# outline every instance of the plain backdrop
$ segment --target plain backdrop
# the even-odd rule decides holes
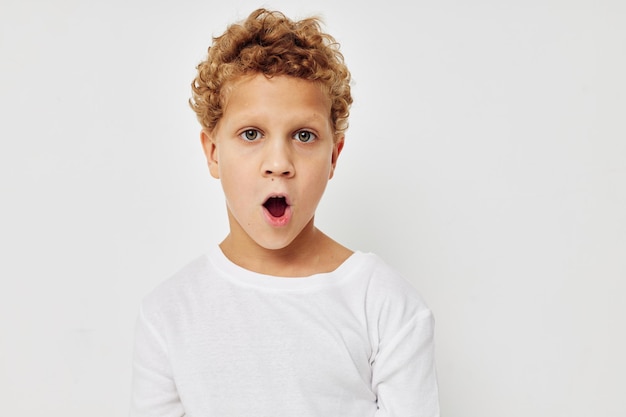
[[[353,249],[376,252],[414,283],[434,311],[442,414],[447,417],[624,417],[626,413],[626,4],[622,0],[430,1],[256,1],[0,0],[0,396],[2,416],[110,417],[128,414],[134,321],[141,298],[158,284],[227,234],[224,203],[219,183],[209,176],[199,142],[199,126],[187,103],[196,64],[204,57],[212,37],[259,6],[280,9],[293,19],[317,14],[340,43],[353,77],[354,104],[344,152],[318,212],[317,226]]]

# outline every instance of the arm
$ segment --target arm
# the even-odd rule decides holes
[[[438,391],[434,358],[434,320],[430,311],[421,311],[419,315],[414,317],[406,323],[394,334],[386,340],[380,340],[379,350],[372,364],[372,387],[377,396],[378,409],[375,417],[439,417]]]
[[[176,388],[169,363],[166,344],[155,328],[148,320],[141,309],[137,320],[133,361],[133,371],[132,392],[130,417],[183,417],[185,413]]]

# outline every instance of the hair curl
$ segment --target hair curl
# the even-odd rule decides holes
[[[211,132],[222,116],[226,90],[228,83],[242,76],[261,73],[268,77],[286,75],[320,83],[327,92],[331,102],[330,116],[336,133],[343,133],[348,127],[349,110],[352,103],[350,87],[350,73],[339,50],[339,45],[331,35],[322,32],[319,18],[308,18],[298,21],[292,21],[279,12],[257,9],[246,20],[230,25],[221,36],[213,38],[213,44],[208,48],[208,57],[197,66],[197,75],[192,83],[192,97],[189,102],[203,128]]]

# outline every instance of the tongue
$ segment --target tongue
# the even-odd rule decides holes
[[[265,203],[265,207],[273,217],[281,217],[284,215],[286,208],[286,203],[284,198],[271,198]]]

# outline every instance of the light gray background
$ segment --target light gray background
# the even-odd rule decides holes
[[[626,302],[626,3],[618,0],[468,1],[298,2],[284,0],[266,4],[297,18],[319,13],[341,44],[354,78],[354,106],[345,149],[318,214],[318,226],[348,246],[380,254],[417,286],[437,315],[437,355],[443,416],[452,417],[623,417],[626,413]],[[134,319],[140,299],[152,288],[226,235],[226,217],[219,183],[209,177],[198,140],[199,127],[187,103],[194,68],[214,36],[261,4],[254,1],[156,1],[0,0],[0,402],[3,416],[111,417],[127,414]]]

